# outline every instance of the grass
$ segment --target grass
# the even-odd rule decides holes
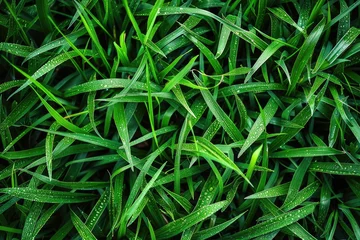
[[[359,123],[360,1],[353,0],[253,1],[182,1],[178,0],[68,1],[20,1],[0,0],[0,227],[0,239],[299,239],[360,239],[360,128]]]

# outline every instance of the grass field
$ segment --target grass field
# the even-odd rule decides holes
[[[170,0],[80,0],[76,1],[58,0],[0,0],[0,239],[87,239],[338,239],[360,240],[360,0],[248,0]]]

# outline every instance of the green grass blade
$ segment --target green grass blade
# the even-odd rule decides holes
[[[90,201],[97,197],[93,194],[79,193],[75,193],[59,191],[45,190],[29,188],[21,187],[15,188],[0,188],[0,192],[6,194],[16,197],[21,198],[28,200],[37,202],[52,203],[78,203]]]

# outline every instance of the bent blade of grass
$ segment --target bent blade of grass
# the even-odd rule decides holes
[[[158,228],[155,232],[157,239],[167,239],[167,238],[175,236],[196,224],[203,221],[207,218],[215,213],[221,209],[226,203],[226,201],[221,201],[223,202],[219,202],[209,205],[205,206],[182,218],[180,218],[174,221],[167,224],[159,229]]]
[[[60,191],[47,190],[37,189],[25,187],[17,187],[15,188],[0,188],[0,192],[6,194],[16,197],[36,202],[53,203],[79,203],[84,202],[91,201],[96,198],[96,195],[92,194],[80,193],[76,193]]]
[[[177,145],[176,149],[174,167],[174,177],[175,175],[174,184],[174,191],[176,194],[180,194],[180,173],[181,155],[182,147],[183,143],[186,138],[186,131],[188,124],[188,115],[187,115],[184,120],[184,122],[180,131]]]
[[[178,204],[188,213],[190,213],[193,208],[192,204],[189,201],[189,200],[184,197],[169,190],[163,187],[163,188]]]
[[[219,58],[223,53],[225,49],[229,39],[230,35],[231,32],[229,28],[227,28],[224,24],[221,29],[220,35],[219,36],[218,45],[216,53],[215,58]],[[235,23],[236,19],[236,17],[231,15],[228,15],[226,18],[230,21],[234,23]]]
[[[211,52],[209,48],[208,48],[200,41],[195,37],[190,34],[191,33],[186,33],[185,35],[191,42],[195,44],[200,51],[208,60],[210,64],[214,69],[216,74],[221,74],[223,71],[223,69],[219,62],[215,57],[213,53]]]
[[[173,92],[179,102],[188,112],[190,114],[195,118],[196,118],[195,114],[192,111],[188,104],[182,91],[180,86],[179,85],[175,85],[172,89]]]

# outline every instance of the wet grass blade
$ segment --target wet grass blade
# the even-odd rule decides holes
[[[80,193],[75,193],[59,191],[47,190],[36,189],[23,187],[19,187],[15,188],[0,188],[0,192],[6,194],[16,197],[36,202],[53,203],[78,203],[90,201],[96,198],[96,195],[92,194]]]
[[[175,236],[176,235],[180,233],[194,225],[204,220],[221,209],[225,204],[226,202],[224,201],[205,206],[184,217],[171,222],[157,230],[155,232],[157,239],[164,239]]]

